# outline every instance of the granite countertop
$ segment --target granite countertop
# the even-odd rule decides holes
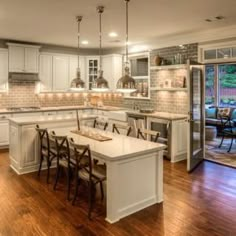
[[[174,120],[180,120],[185,119],[189,116],[186,114],[179,114],[164,112],[160,112],[146,113],[142,113],[138,111],[130,110],[125,112],[127,112],[127,114],[136,115],[147,117],[159,118],[162,119],[171,120],[169,121]]]
[[[21,117],[17,117],[9,118],[10,123],[14,123],[18,125],[27,125],[31,124],[50,123],[60,122],[71,121],[75,121],[76,123],[76,116],[74,115],[52,115],[50,116],[35,116]],[[89,115],[83,114],[85,115],[80,115],[80,120],[85,120],[94,119],[98,116],[94,115]]]

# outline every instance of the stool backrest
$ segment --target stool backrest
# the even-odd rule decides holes
[[[69,141],[71,147],[73,148],[75,156],[76,166],[76,168],[77,174],[79,170],[87,168],[85,169],[88,171],[90,180],[91,180],[92,176],[92,161],[90,147],[89,145],[81,145],[77,143],[74,142],[73,138],[70,138]]]
[[[117,133],[120,134],[120,130],[122,129],[127,131],[126,136],[129,136],[132,130],[131,126],[127,125],[122,125],[117,123],[113,123],[112,127],[112,131],[113,133]]]
[[[151,135],[149,136],[154,137],[154,142],[157,142],[160,135],[160,132],[151,130],[149,130],[138,128],[137,138],[141,138],[140,137],[145,140],[147,140],[148,135]]]
[[[68,164],[69,166],[70,158],[70,149],[68,139],[66,135],[56,135],[56,134],[53,130],[50,134],[51,138],[55,141],[57,153],[58,158],[63,158],[68,159]]]
[[[48,157],[49,155],[50,149],[50,145],[49,134],[46,128],[40,128],[38,124],[37,123],[35,130],[37,131],[39,139],[40,145],[40,150],[42,153],[42,149],[46,149],[48,152]]]
[[[94,128],[98,128],[102,127],[103,131],[104,129],[105,131],[108,126],[108,122],[99,120],[100,119],[95,119],[94,122],[93,128],[94,126]]]

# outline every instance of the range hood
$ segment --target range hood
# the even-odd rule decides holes
[[[9,73],[9,76],[8,81],[11,82],[29,82],[40,81],[39,78],[38,74],[34,73],[19,73],[11,72],[13,73]]]

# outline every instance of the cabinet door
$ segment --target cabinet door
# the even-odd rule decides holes
[[[53,59],[52,55],[46,55],[41,54],[40,57],[39,61],[40,63],[39,75],[40,81],[40,91],[45,92],[52,91],[53,83],[53,63]]]
[[[1,129],[0,136],[0,146],[10,145],[9,144],[9,124],[8,120],[2,120],[4,121],[0,121],[0,131]]]
[[[7,50],[0,50],[0,91],[6,91],[7,87],[8,77],[8,54]]]
[[[39,50],[36,48],[29,48],[31,47],[27,48],[26,46],[25,51],[25,72],[32,73],[38,73],[38,60]]]
[[[89,91],[90,89],[91,91],[92,87],[94,80],[96,80],[98,75],[99,65],[99,57],[93,57],[89,56],[91,57],[87,57],[86,65],[87,75],[86,73],[87,83],[87,87]]]
[[[56,91],[64,91],[68,89],[69,87],[68,81],[69,75],[69,57],[65,56],[54,56],[53,59],[53,90]]]
[[[10,46],[9,49],[9,72],[25,72],[25,65],[24,56],[25,52],[24,47],[20,46]]]
[[[113,70],[112,61],[112,57],[110,56],[106,56],[102,58],[102,62],[103,74],[104,78],[108,81],[108,85],[110,90],[113,90],[114,86]]]

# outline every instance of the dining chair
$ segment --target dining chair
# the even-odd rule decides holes
[[[115,133],[121,134],[121,130],[126,131],[126,136],[129,136],[132,130],[131,126],[127,124],[126,126],[126,124],[114,123],[112,125],[112,132]]]
[[[160,132],[151,130],[144,129],[142,128],[138,128],[137,133],[137,138],[141,138],[140,137],[145,140],[149,139],[148,138],[148,136],[151,136],[151,141],[157,142],[160,135]],[[155,139],[152,139],[153,138]]]
[[[230,116],[220,116],[221,124],[221,131],[222,137],[221,142],[219,146],[220,149],[222,145],[225,138],[226,137],[230,137],[231,139],[230,145],[228,151],[226,152],[230,152],[231,151],[234,139],[236,139],[236,128],[235,124],[230,118]]]
[[[56,151],[55,142],[54,144],[51,140],[50,142],[48,130],[45,128],[40,128],[38,124],[37,123],[35,130],[37,131],[39,139],[39,144],[40,162],[38,172],[38,176],[40,176],[42,165],[43,162],[46,158],[47,166],[47,183],[49,183],[50,174],[50,170],[51,164],[53,160],[56,156]]]
[[[57,184],[63,167],[66,171],[67,181],[67,200],[70,200],[70,192],[71,184],[72,170],[75,166],[75,162],[74,155],[70,150],[69,142],[68,141],[67,136],[61,135],[56,135],[56,134],[53,130],[50,134],[51,138],[55,141],[56,147],[56,152],[57,150],[56,156],[57,160],[56,171],[56,176],[54,186],[54,190],[56,190]]]
[[[78,195],[78,188],[81,180],[88,184],[88,201],[89,205],[88,214],[88,218],[91,219],[91,215],[94,199],[95,201],[96,185],[98,184],[100,185],[101,195],[101,200],[105,199],[104,198],[103,183],[106,179],[106,169],[102,168],[101,169],[99,165],[93,165],[90,148],[89,145],[81,145],[77,143],[76,144],[72,138],[69,140],[70,144],[70,145],[73,149],[75,154],[75,163],[76,161],[75,170],[75,190],[74,197],[72,201],[73,206],[74,205],[77,197]]]

